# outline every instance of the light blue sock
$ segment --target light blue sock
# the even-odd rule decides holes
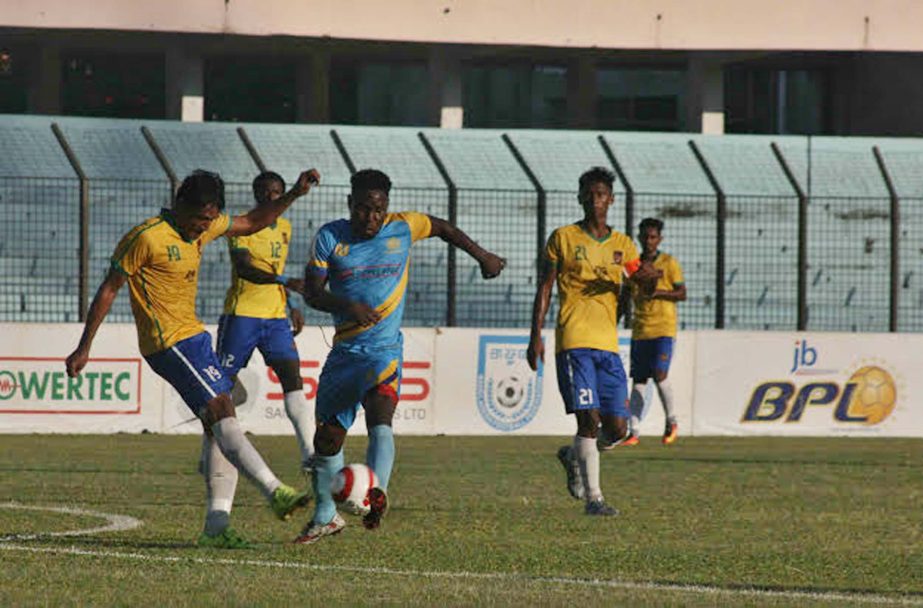
[[[312,482],[315,498],[315,510],[312,521],[316,523],[326,524],[332,520],[336,512],[336,506],[330,490],[331,483],[336,474],[344,465],[344,456],[342,448],[337,454],[330,456],[315,455],[315,471],[312,477]]]
[[[378,425],[368,429],[369,442],[366,457],[367,464],[372,468],[378,478],[380,487],[386,491],[395,459],[395,447],[392,427],[388,425]]]

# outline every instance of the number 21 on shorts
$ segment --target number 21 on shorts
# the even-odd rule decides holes
[[[593,390],[589,388],[580,388],[578,394],[578,403],[581,405],[591,405],[594,401],[593,394]]]

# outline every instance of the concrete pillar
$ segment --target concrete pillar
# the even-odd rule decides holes
[[[200,53],[190,49],[173,47],[166,52],[166,118],[186,122],[202,122],[204,118],[204,59]]]
[[[28,84],[27,105],[29,113],[62,115],[62,84],[63,73],[60,49],[54,46],[42,46],[37,52],[34,63],[35,67]],[[21,69],[25,67],[21,64],[16,68]]]
[[[430,122],[444,128],[458,129],[463,127],[464,121],[464,113],[462,91],[461,63],[458,57],[445,49],[436,47],[429,59],[429,68],[431,99],[431,117]]]
[[[724,87],[723,64],[718,60],[703,54],[690,54],[687,75],[687,101],[686,130],[692,132],[700,132],[704,134],[724,134]]]
[[[589,57],[581,57],[570,62],[567,71],[567,124],[569,128],[580,129],[596,128],[597,120],[596,112],[597,96],[596,61]]]
[[[329,92],[330,86],[330,59],[329,54],[326,50],[320,49],[310,55],[299,60],[296,66],[296,122],[305,123],[330,123],[330,114]]]

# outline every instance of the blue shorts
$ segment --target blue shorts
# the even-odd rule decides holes
[[[145,356],[148,363],[155,372],[164,379],[177,391],[194,414],[201,418],[208,402],[220,394],[230,392],[232,384],[228,377],[222,373],[218,360],[212,347],[212,340],[210,334],[203,332],[179,342],[164,350]]]
[[[630,371],[633,382],[644,382],[653,377],[655,372],[668,373],[672,357],[675,339],[671,337],[662,337],[652,339],[631,341],[630,362]]]
[[[298,361],[299,357],[290,325],[288,319],[281,318],[269,319],[230,315],[222,315],[219,322],[217,355],[225,374],[230,377],[235,376],[241,369],[246,367],[254,350],[259,349],[265,363],[269,366],[278,361],[293,360]]]
[[[556,367],[559,389],[564,400],[567,414],[571,414],[578,410],[598,409],[602,414],[609,414],[627,418],[629,414],[626,402],[628,396],[626,376],[620,356],[614,352],[585,348],[565,350],[556,355]]]
[[[330,423],[334,421],[347,430],[352,426],[362,401],[368,392],[374,389],[393,396],[396,403],[399,396],[399,387],[402,370],[402,347],[359,352],[335,348],[329,353],[319,378],[316,401],[315,414],[318,423]]]

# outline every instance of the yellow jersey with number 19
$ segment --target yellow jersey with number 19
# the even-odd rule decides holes
[[[559,309],[556,332],[556,352],[578,348],[590,348],[618,353],[617,318],[618,295],[624,276],[633,274],[640,266],[639,254],[632,240],[624,234],[613,230],[606,237],[599,239],[589,234],[578,223],[557,228],[550,236],[545,251],[545,258],[556,266]]]
[[[257,284],[241,278],[232,263],[232,282],[225,299],[224,314],[268,319],[286,318],[286,289],[279,283]],[[291,239],[291,224],[287,219],[279,218],[275,223],[254,234],[248,236],[228,238],[229,251],[233,257],[234,250],[245,250],[250,253],[252,266],[271,274],[282,275],[285,267]]]
[[[191,241],[184,239],[176,226],[171,209],[163,209],[160,215],[150,218],[132,229],[121,239],[111,259],[111,266],[128,277],[131,306],[137,329],[140,353],[146,356],[166,349],[178,342],[204,331],[204,326],[195,315],[198,275],[203,247],[228,231],[231,221],[228,215],[220,214],[202,235]]]

